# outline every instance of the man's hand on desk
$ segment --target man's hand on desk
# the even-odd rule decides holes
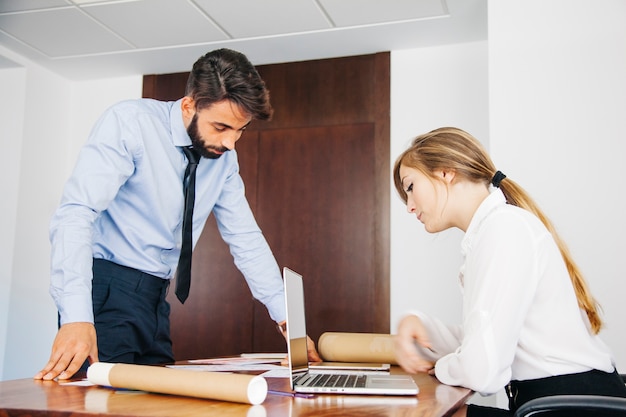
[[[394,347],[396,360],[403,370],[409,373],[427,372],[432,375],[434,372],[434,363],[422,357],[417,350],[416,345],[417,344],[426,349],[432,350],[426,330],[417,316],[410,315],[403,318],[400,322],[397,334],[394,340]]]
[[[322,360],[319,354],[316,349],[315,344],[307,334],[307,344],[308,362],[321,362]],[[288,344],[289,342],[287,337],[286,326],[286,322],[284,321],[277,324],[278,331],[282,334],[285,339]],[[286,357],[281,363],[283,365],[288,365],[288,361]]]
[[[307,345],[308,361],[311,362],[321,362],[322,360],[320,356],[317,351],[314,343],[307,334]]]
[[[92,363],[98,361],[97,341],[95,328],[92,323],[84,322],[77,322],[75,323],[67,323],[60,327],[53,344],[50,358],[47,364],[39,373],[34,376],[34,379],[39,379],[50,380],[57,377],[60,379],[69,379],[78,371],[87,358]]]

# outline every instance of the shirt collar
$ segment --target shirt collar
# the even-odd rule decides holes
[[[470,249],[473,238],[477,233],[483,221],[493,210],[506,204],[506,199],[500,188],[494,188],[487,198],[484,199],[474,214],[470,222],[469,226],[461,243],[462,254],[465,256]]]
[[[170,110],[170,128],[172,133],[173,143],[175,146],[182,147],[186,147],[191,146],[191,141],[188,135],[185,127],[183,122],[182,111],[181,107],[182,99],[180,99],[174,102]]]

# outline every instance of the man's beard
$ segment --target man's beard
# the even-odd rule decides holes
[[[190,138],[193,147],[202,157],[210,159],[218,159],[221,155],[230,150],[222,146],[221,148],[212,146],[206,147],[198,130],[197,125],[197,114],[194,114],[192,120],[187,129],[187,132]]]

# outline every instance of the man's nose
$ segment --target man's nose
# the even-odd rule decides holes
[[[235,144],[241,135],[241,133],[239,132],[232,132],[232,133],[225,135],[225,136],[222,141],[222,146],[228,149],[228,150],[232,150],[235,148]]]

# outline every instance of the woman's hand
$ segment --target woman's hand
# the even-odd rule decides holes
[[[397,334],[394,340],[394,347],[396,360],[403,370],[409,373],[427,372],[433,374],[434,363],[425,359],[420,355],[416,345],[432,350],[426,330],[417,316],[410,315],[403,318],[400,322]]]

